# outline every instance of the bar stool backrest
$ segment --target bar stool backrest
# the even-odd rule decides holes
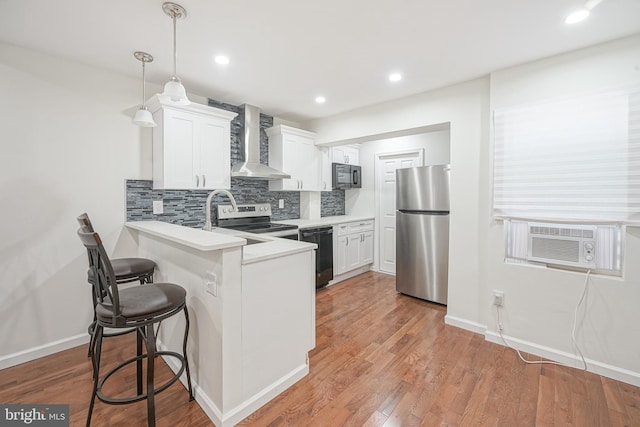
[[[77,217],[77,220],[81,227],[87,227],[88,231],[92,232],[95,231],[89,218],[87,213],[84,213]]]
[[[112,325],[117,326],[122,324],[124,320],[121,315],[118,288],[114,272],[111,263],[100,238],[97,232],[91,231],[86,225],[78,230],[78,235],[81,241],[87,250],[89,261],[89,267],[92,271],[95,278],[96,282],[93,288],[96,303],[111,311],[112,315]]]

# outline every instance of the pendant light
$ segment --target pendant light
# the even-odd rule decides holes
[[[145,52],[138,51],[134,52],[134,53],[134,57],[138,60],[142,62],[142,80],[143,84],[142,89],[142,104],[140,108],[136,113],[133,119],[133,124],[143,127],[155,127],[156,124],[153,119],[151,112],[147,108],[145,104],[146,97],[145,92],[145,64],[153,61],[153,56]]]
[[[177,58],[176,31],[176,20],[181,19],[186,17],[186,10],[180,5],[170,2],[164,2],[162,7],[165,14],[172,18],[173,24],[173,74],[169,81],[165,84],[163,92],[161,96],[174,105],[189,105],[190,102],[186,94],[186,91],[180,80],[177,76],[176,68]]]

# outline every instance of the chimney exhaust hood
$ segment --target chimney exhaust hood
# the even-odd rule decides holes
[[[257,107],[246,104],[243,106],[244,112],[244,127],[243,138],[241,138],[241,149],[244,153],[244,160],[231,166],[231,176],[240,178],[251,179],[269,180],[286,179],[292,177],[285,173],[260,163],[260,111]]]

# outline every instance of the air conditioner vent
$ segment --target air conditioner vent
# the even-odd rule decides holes
[[[549,239],[536,237],[532,237],[531,242],[532,247],[531,249],[533,257],[566,261],[574,263],[579,262],[580,256],[580,245],[578,241],[571,240]]]
[[[587,268],[596,268],[596,255],[595,226],[572,226],[561,224],[551,224],[529,223],[528,249],[527,260],[545,263]]]
[[[581,238],[588,238],[590,239],[594,238],[594,229],[586,229],[572,228],[560,227],[538,226],[530,226],[530,234],[533,235],[556,236],[572,237]]]
[[[558,224],[512,220],[505,220],[505,258],[512,262],[522,263],[531,261],[551,265],[561,265],[602,271],[617,272],[622,272],[624,230],[623,226],[615,224],[603,224],[595,225],[562,223]]]

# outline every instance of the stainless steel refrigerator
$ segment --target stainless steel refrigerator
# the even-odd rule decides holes
[[[401,169],[396,170],[396,288],[398,292],[442,304],[447,305],[449,236],[449,187],[450,165],[436,165]]]

